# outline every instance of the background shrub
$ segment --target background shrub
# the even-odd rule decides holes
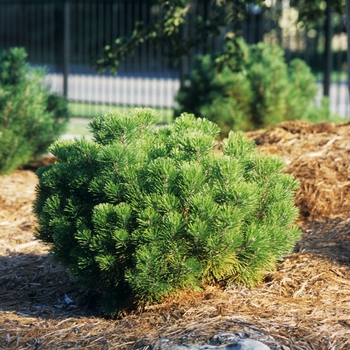
[[[331,120],[328,100],[323,101],[320,109],[314,104],[318,89],[316,80],[308,66],[302,60],[294,59],[289,66],[285,62],[283,50],[279,47],[261,42],[254,45],[248,45],[241,39],[237,39],[230,47],[231,52],[218,56],[200,55],[196,57],[194,68],[176,97],[179,107],[175,112],[175,116],[185,112],[193,113],[198,117],[203,117],[215,122],[220,126],[222,135],[227,135],[230,130],[240,130],[247,131],[274,125],[286,120],[300,119],[314,122]]]
[[[68,107],[68,102],[64,97],[50,93],[49,88],[42,83],[45,76],[45,72],[38,69],[31,69],[26,62],[26,53],[24,49],[20,48],[13,48],[8,51],[5,51],[0,54],[0,173],[8,173],[19,167],[24,165],[38,155],[46,151],[48,146],[62,133],[69,118]]]
[[[34,208],[39,224],[37,238],[51,245],[53,256],[67,267],[71,274],[85,286],[99,294],[103,311],[113,314],[129,296],[138,303],[159,301],[163,297],[180,290],[197,289],[207,283],[242,284],[252,286],[261,281],[266,271],[273,270],[276,261],[292,250],[301,233],[293,224],[298,214],[293,198],[298,184],[292,176],[282,173],[283,161],[276,157],[256,153],[253,142],[240,132],[232,133],[223,141],[222,154],[213,150],[219,130],[218,125],[185,113],[165,128],[154,128],[159,116],[149,109],[136,109],[129,113],[112,112],[93,120],[90,125],[94,140],[59,140],[49,149],[58,158],[57,162],[40,168],[37,173],[40,179]]]

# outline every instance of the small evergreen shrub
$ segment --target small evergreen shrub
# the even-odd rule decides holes
[[[196,290],[208,283],[241,284],[252,286],[262,281],[265,273],[273,269],[276,261],[281,259],[292,250],[300,235],[299,229],[293,224],[299,213],[294,204],[294,194],[300,184],[290,175],[282,172],[284,165],[280,158],[256,153],[254,142],[240,132],[231,132],[223,142],[221,153],[214,149],[219,131],[218,125],[186,113],[166,127],[156,129],[155,124],[160,117],[151,109],[136,109],[129,113],[109,112],[103,117],[94,118],[90,125],[94,140],[59,140],[50,147],[58,162],[38,168],[39,181],[34,209],[38,220],[37,238],[49,244],[54,257],[67,267],[72,276],[100,296],[102,311],[113,315],[130,296],[136,303],[157,302],[166,296],[181,290]]]
[[[222,135],[226,136],[230,130],[241,130],[245,131],[263,128],[288,120],[300,119],[314,122],[329,121],[332,117],[329,111],[329,105],[327,100],[323,100],[321,108],[316,107],[315,100],[318,90],[316,80],[308,66],[302,60],[294,59],[288,67],[284,58],[284,51],[279,47],[261,42],[257,44],[248,46],[242,39],[237,39],[230,49],[229,53],[218,56],[197,55],[193,69],[176,97],[179,106],[175,112],[175,117],[185,111],[194,114],[198,117],[206,118],[220,125]]]
[[[26,61],[27,54],[23,48],[13,48],[8,51],[5,51],[0,54],[0,174],[4,173],[8,173],[24,165],[38,155],[46,151],[48,146],[62,133],[69,118],[68,107],[68,102],[64,97],[51,93],[48,88],[44,86],[43,81],[45,75],[44,71],[37,69],[30,69]]]

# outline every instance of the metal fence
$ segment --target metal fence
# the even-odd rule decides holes
[[[48,73],[47,80],[55,91],[66,94],[71,103],[73,114],[82,116],[93,115],[101,109],[92,107],[107,105],[144,106],[171,108],[175,105],[174,97],[179,89],[182,74],[190,70],[194,54],[203,52],[200,47],[176,66],[167,58],[162,55],[162,48],[147,44],[142,46],[134,55],[121,64],[117,76],[107,74],[97,75],[93,65],[94,60],[101,55],[104,46],[111,43],[118,37],[131,33],[134,24],[138,21],[150,22],[157,15],[157,11],[150,0],[0,0],[0,50],[16,46],[26,47],[31,65],[46,66]],[[296,11],[289,6],[289,0],[271,0],[272,7],[270,11],[265,11],[252,7],[243,27],[243,35],[248,43],[252,43],[262,40],[280,45],[285,49],[287,61],[297,56],[304,59],[318,76],[320,83],[320,96],[324,93],[330,96],[332,110],[344,116],[348,116],[348,96],[346,86],[346,46],[345,19],[339,16],[327,17],[329,20],[310,30],[300,25],[296,26]],[[208,12],[210,1],[197,1],[196,10],[202,14]],[[220,46],[220,39],[212,42],[213,50]]]

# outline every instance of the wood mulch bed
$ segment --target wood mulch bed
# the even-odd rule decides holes
[[[30,170],[19,170],[12,174],[0,176],[0,349],[65,349],[69,348],[104,349],[148,349],[160,347],[164,349],[178,343],[208,342],[211,337],[232,334],[250,335],[263,341],[273,349],[288,349],[295,350],[350,349],[350,124],[320,124],[316,125],[300,122],[282,123],[271,130],[247,133],[257,142],[259,151],[277,154],[286,160],[286,171],[293,174],[299,179],[301,186],[296,196],[296,203],[300,210],[300,217],[297,223],[303,230],[303,238],[296,246],[295,251],[278,264],[276,271],[267,275],[265,281],[254,289],[209,287],[199,293],[184,293],[180,296],[166,299],[160,304],[147,306],[141,310],[125,311],[124,317],[116,320],[100,317],[92,307],[93,301],[69,277],[64,269],[52,261],[47,247],[34,239],[36,219],[32,212],[32,208],[37,180],[35,173]]]

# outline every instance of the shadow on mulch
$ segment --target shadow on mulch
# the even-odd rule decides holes
[[[12,255],[0,258],[0,310],[7,311],[14,311],[23,316],[59,317],[97,316],[98,314],[91,296],[72,280],[64,268],[52,260],[49,254],[40,255],[36,254],[10,253]],[[350,219],[345,221],[331,220],[324,222],[315,222],[307,223],[303,229],[303,237],[297,244],[294,250],[294,255],[311,253],[323,259],[331,261],[346,268],[350,268]]]
[[[86,316],[98,315],[90,303],[88,294],[77,285],[69,276],[65,269],[51,260],[50,255],[43,255],[16,253],[12,253],[11,255],[0,258],[0,310],[15,312],[22,317],[60,318]]]
[[[266,343],[273,349],[311,350],[320,349],[346,349],[350,335],[350,324],[347,320],[350,313],[350,307],[346,297],[350,291],[349,272],[350,229],[347,221],[330,220],[326,223],[322,222],[307,223],[302,240],[298,244],[294,253],[278,264],[276,272],[269,274],[263,284],[251,290],[244,288],[230,288],[225,291],[212,286],[199,293],[186,293],[178,297],[169,298],[157,305],[149,305],[142,309],[127,313],[122,319],[114,320],[99,317],[98,313],[89,307],[89,296],[72,281],[64,268],[53,262],[49,254],[13,253],[9,256],[0,258],[0,320],[3,325],[0,330],[0,349],[55,349],[78,348],[101,349],[152,349],[154,344],[161,344],[165,350],[163,340],[172,339],[169,344],[198,342],[205,344],[215,335],[232,334],[251,334]]]
[[[331,219],[323,221],[315,221],[306,223],[303,229],[303,238],[297,244],[295,250],[301,252],[312,252],[313,254],[338,263],[342,265],[350,267],[350,219],[345,220]]]

